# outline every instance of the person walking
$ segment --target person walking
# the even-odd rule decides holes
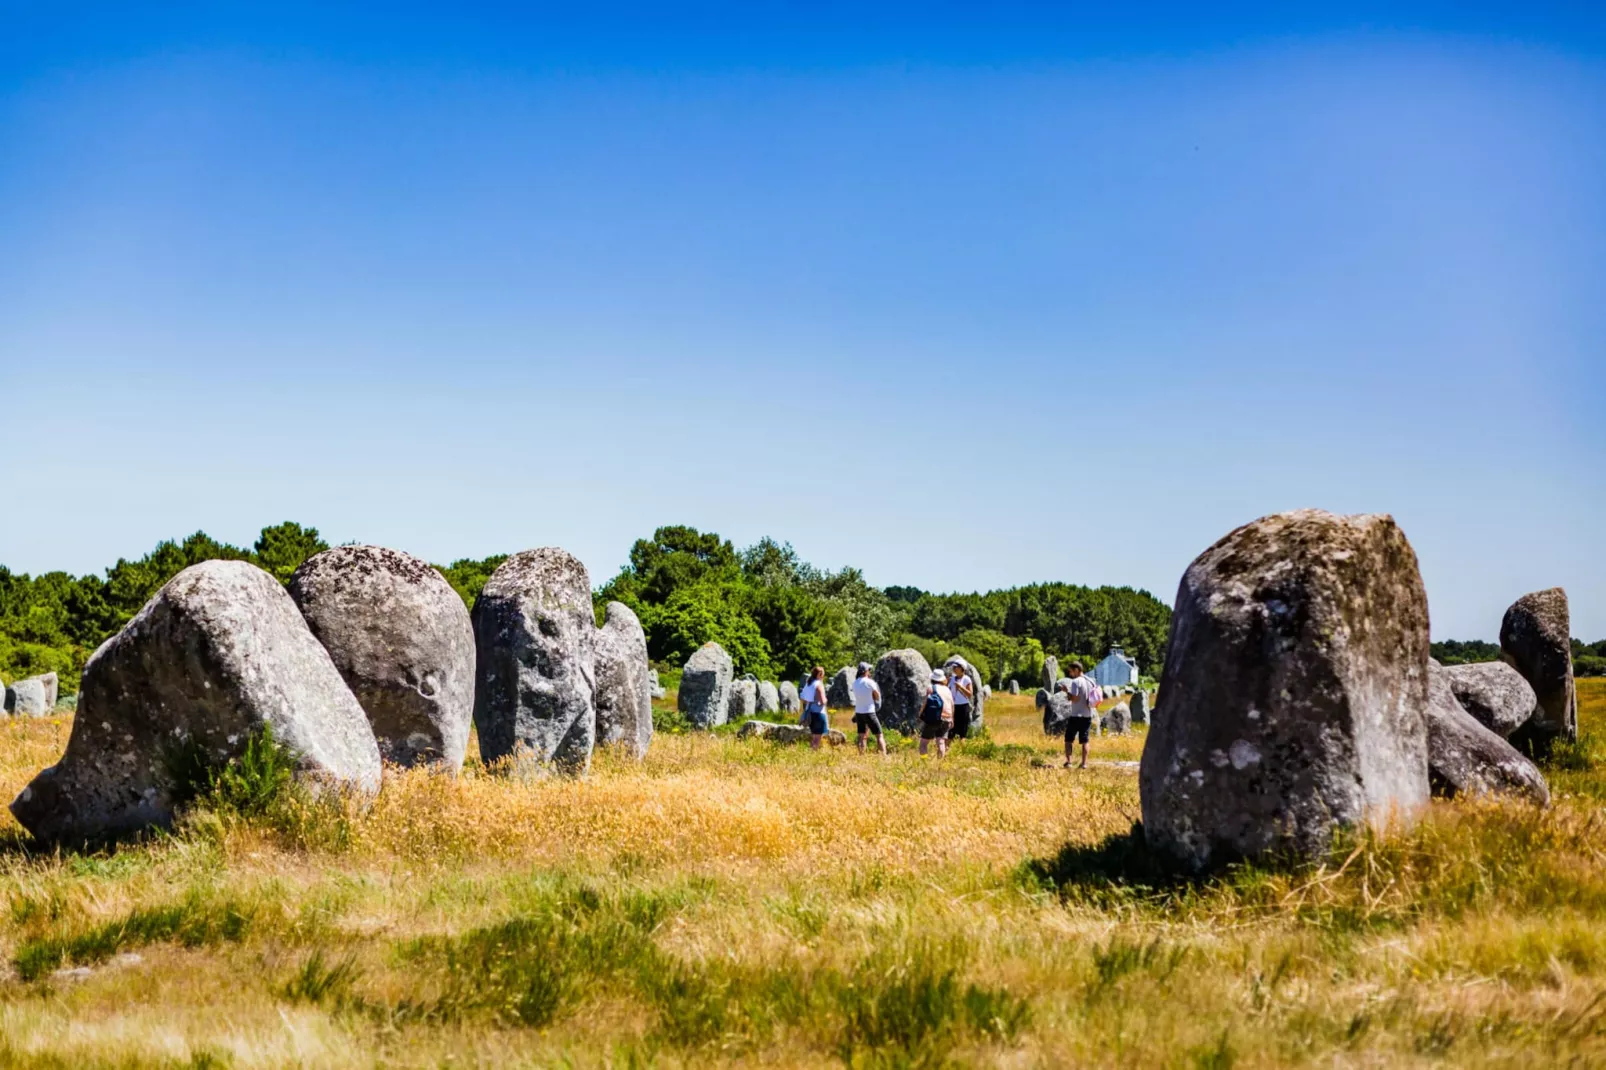
[[[946,685],[946,677],[942,670],[933,670],[930,677],[930,687],[920,715],[921,725],[921,735],[918,754],[925,755],[931,742],[935,741],[938,757],[945,757],[947,749],[947,735],[952,726],[954,706],[952,694]]]
[[[827,711],[827,690],[824,667],[817,665],[812,670],[811,677],[800,696],[803,707],[803,722],[810,732],[810,749],[820,750],[823,736],[829,731],[829,723]]]
[[[867,735],[874,732],[881,755],[887,755],[887,747],[882,726],[878,715],[882,697],[878,686],[872,675],[872,666],[867,662],[860,662],[853,686],[854,704],[854,722],[857,729],[857,746],[860,754],[866,750]]]
[[[973,704],[976,685],[963,662],[951,662],[948,666],[948,675],[947,684],[953,700],[953,710],[952,729],[949,735],[949,740],[959,740],[967,738],[971,725]]]
[[[1096,708],[1093,699],[1095,694],[1093,681],[1085,675],[1081,661],[1072,661],[1067,669],[1067,677],[1059,681],[1057,686],[1065,691],[1072,700],[1072,710],[1065,727],[1065,755],[1064,768],[1071,768],[1075,742],[1079,741],[1081,746],[1081,762],[1079,768],[1086,769],[1088,759],[1089,737]]]

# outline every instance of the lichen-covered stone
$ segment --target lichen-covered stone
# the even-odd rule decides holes
[[[761,739],[780,744],[808,743],[812,736],[807,727],[794,724],[780,724],[755,720],[750,720],[743,723],[737,730],[737,738],[742,740],[753,739]],[[833,746],[839,746],[846,743],[846,735],[839,730],[831,729],[824,735],[824,741]]]
[[[1537,705],[1537,699],[1533,689],[1516,669],[1502,661],[1440,667],[1453,695],[1462,708],[1482,725],[1503,738],[1508,738],[1531,718]]]
[[[1120,703],[1103,712],[1099,721],[1102,731],[1115,735],[1124,735],[1129,731],[1132,721],[1131,709],[1125,703]]]
[[[756,713],[761,714],[774,714],[780,712],[780,694],[775,683],[768,681],[760,681],[757,686],[756,701]]]
[[[1429,694],[1426,711],[1430,783],[1435,794],[1451,798],[1463,795],[1505,794],[1523,798],[1542,807],[1549,804],[1549,788],[1537,767],[1508,743],[1471,716],[1455,699],[1448,670],[1432,665],[1429,678]]]
[[[732,682],[728,695],[727,722],[753,717],[757,711],[757,685],[754,680],[745,677]]]
[[[798,713],[801,709],[801,705],[798,687],[794,682],[788,680],[780,683],[778,687],[780,712],[787,713]]]
[[[1330,848],[1336,828],[1412,817],[1428,798],[1427,728],[1428,610],[1415,553],[1392,518],[1378,515],[1343,517],[1311,509],[1265,517],[1232,532],[1194,560],[1180,581],[1160,690],[1168,696],[1165,706],[1155,710],[1141,761],[1140,791],[1146,842],[1195,870],[1274,852],[1314,858]]]
[[[1053,691],[1061,675],[1057,658],[1049,655],[1045,660],[1042,672],[1042,688],[1046,691]]]
[[[4,689],[4,708],[7,713],[21,717],[47,717],[55,707],[56,674],[52,673],[48,677],[38,676],[18,680]]]
[[[1064,737],[1066,729],[1066,721],[1072,716],[1074,704],[1069,695],[1062,691],[1057,690],[1051,693],[1040,690],[1038,694],[1044,699],[1040,704],[1043,715],[1043,729],[1046,736]]]
[[[187,568],[171,579],[119,633],[104,643],[86,663],[71,736],[61,761],[40,773],[11,804],[12,813],[35,837],[47,842],[97,840],[170,824],[185,786],[175,780],[175,769],[195,763],[215,766],[239,755],[265,728],[296,755],[299,775],[315,784],[372,792],[380,786],[381,760],[365,713],[281,584],[257,567],[241,561],[209,561]]]
[[[493,572],[476,601],[472,615],[477,646],[477,684],[473,714],[482,758],[487,764],[509,759],[522,774],[552,771],[576,776],[588,771],[596,738],[595,683],[596,627],[588,572],[580,561],[562,549],[549,547],[515,553]]]
[[[1130,705],[1130,720],[1133,725],[1147,724],[1149,717],[1149,705],[1147,693],[1140,689],[1133,693]]]
[[[838,670],[829,682],[827,690],[827,708],[834,710],[851,710],[854,705],[852,685],[856,675],[856,667],[848,666]]]
[[[1516,668],[1535,691],[1537,703],[1532,717],[1512,735],[1513,742],[1530,751],[1543,753],[1555,739],[1577,740],[1577,704],[1571,654],[1570,612],[1566,592],[1559,587],[1524,595],[1508,609],[1503,618],[1500,635],[1501,657]]]
[[[719,644],[710,641],[694,652],[684,667],[677,701],[679,710],[695,728],[707,729],[726,723],[729,695],[733,674],[733,661]]]
[[[647,754],[653,734],[652,695],[655,679],[649,667],[645,632],[635,613],[623,603],[611,602],[606,606],[604,623],[596,637],[595,657],[597,740],[598,745],[619,746],[633,757],[642,758]]]
[[[463,764],[472,720],[475,683],[475,648],[473,628],[462,600],[436,568],[407,553],[377,546],[341,546],[310,557],[293,573],[287,590],[366,713],[382,757],[401,766],[432,764],[455,772]]]
[[[931,667],[920,653],[912,649],[890,651],[881,657],[876,664],[874,676],[882,696],[880,719],[885,728],[894,729],[907,736],[917,734],[919,730],[919,714],[931,686]]]

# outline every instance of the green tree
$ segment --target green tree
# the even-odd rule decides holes
[[[287,521],[275,526],[264,528],[253,546],[253,562],[283,583],[288,583],[295,570],[308,558],[329,549],[329,545],[320,536],[316,528],[304,528],[296,523]]]

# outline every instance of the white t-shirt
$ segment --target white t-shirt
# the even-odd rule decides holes
[[[827,703],[826,687],[823,682],[811,680],[805,686],[800,695],[801,700],[805,706],[816,704],[823,708]]]
[[[1089,718],[1095,714],[1091,701],[1093,682],[1086,674],[1075,678],[1065,678],[1059,682],[1059,686],[1066,691],[1073,701],[1072,717]]]
[[[856,678],[853,684],[856,714],[867,714],[875,712],[877,702],[880,698],[879,689],[872,677],[868,676]]]
[[[973,680],[966,674],[962,674],[956,677],[949,677],[949,685],[955,705],[969,705],[974,703]],[[961,692],[960,688],[961,684],[972,688],[972,692],[969,696]]]

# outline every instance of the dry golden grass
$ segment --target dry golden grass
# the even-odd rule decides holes
[[[1411,834],[1342,844],[1330,864],[1292,873],[1246,867],[1195,885],[1152,871],[1127,834],[1138,813],[1136,769],[1142,736],[1095,739],[1093,770],[1064,772],[1027,696],[990,702],[988,741],[967,743],[941,763],[900,742],[890,757],[739,742],[727,734],[660,736],[644,764],[602,754],[586,781],[522,783],[471,769],[459,778],[393,774],[372,806],[293,800],[265,819],[197,810],[172,835],[110,853],[30,856],[8,815],[1,829],[0,1066],[647,1065],[651,1064],[1117,1066],[1606,1065],[1606,772],[1585,747],[1555,777],[1557,804],[1545,813],[1496,804],[1439,804]],[[0,721],[0,793],[8,798],[65,746],[66,721]],[[1581,682],[1585,726],[1606,716],[1606,687]]]

